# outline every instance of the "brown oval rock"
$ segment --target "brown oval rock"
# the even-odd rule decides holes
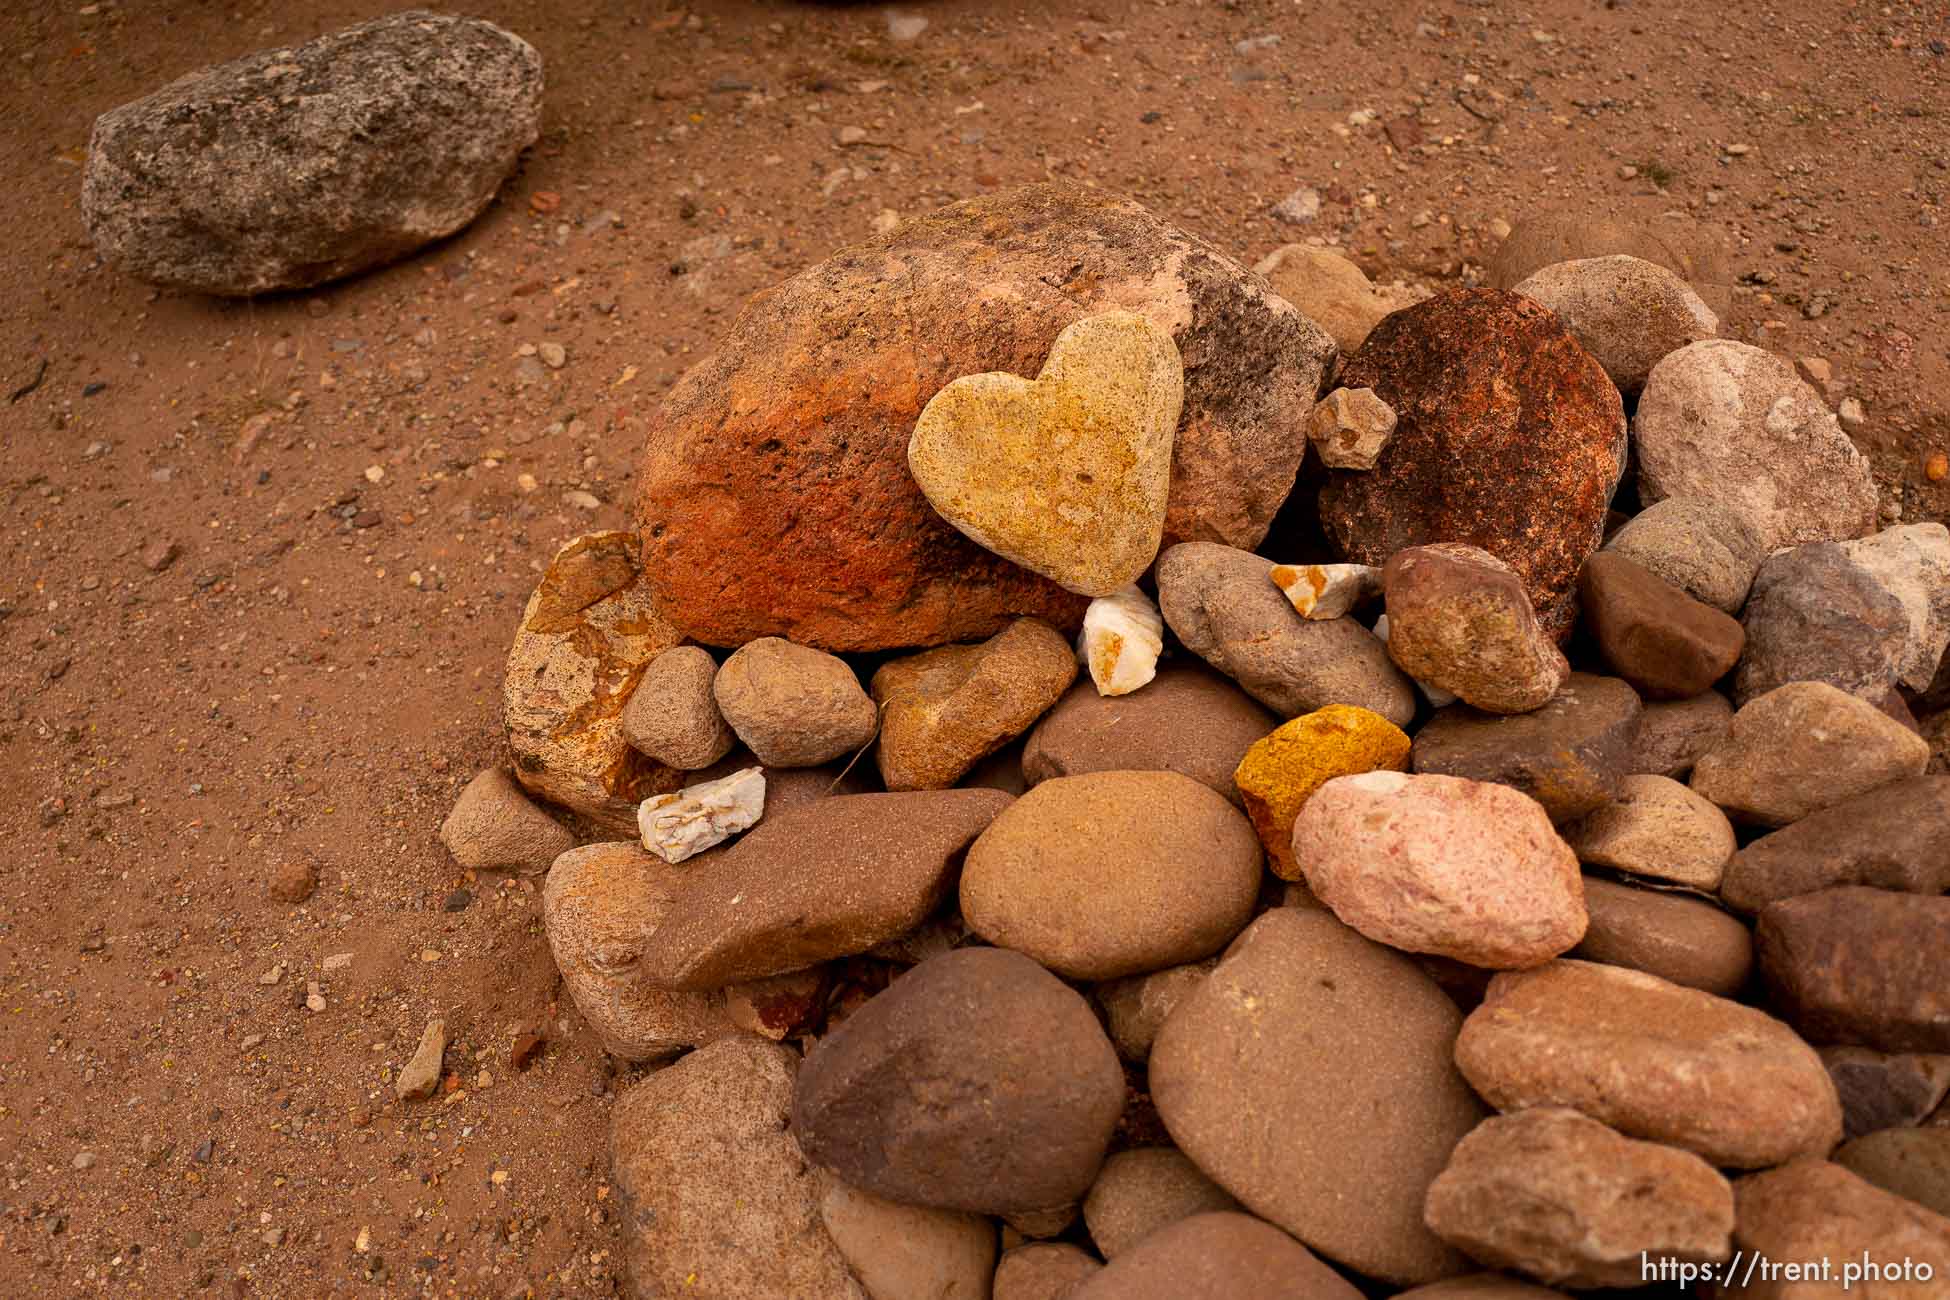
[[[1733,707],[1725,697],[1715,692],[1708,692],[1689,700],[1644,702],[1628,762],[1629,773],[1661,775],[1684,780],[1699,757],[1724,741],[1730,732]]]
[[[616,1105],[610,1125],[610,1171],[616,1189],[625,1264],[636,1296],[679,1295],[709,1278],[709,1293],[730,1300],[867,1300],[819,1218],[819,1180],[785,1125],[800,1064],[796,1051],[749,1037],[737,1037],[700,1050],[630,1088]]]
[[[727,755],[737,738],[719,710],[712,690],[719,666],[708,651],[699,646],[682,646],[666,651],[649,663],[621,716],[622,733],[632,747],[671,767],[687,771],[709,767]]]
[[[1571,672],[1547,703],[1530,713],[1502,716],[1459,704],[1439,710],[1416,734],[1410,756],[1414,772],[1448,775],[1508,785],[1534,798],[1557,824],[1580,818],[1617,798],[1622,788],[1641,707],[1636,693],[1620,679]]]
[[[1823,682],[1801,681],[1783,685],[1747,703],[1734,714],[1727,739],[1696,761],[1689,786],[1741,821],[1779,827],[1897,779],[1921,775],[1930,759],[1929,743],[1870,703]]]
[[[1601,551],[1588,559],[1578,583],[1585,616],[1607,665],[1643,695],[1659,699],[1688,699],[1706,692],[1739,661],[1747,638],[1741,624],[1722,612],[1697,600],[1618,553]]]
[[[1161,613],[1180,642],[1282,717],[1294,717],[1338,702],[1368,709],[1403,727],[1416,715],[1415,688],[1390,657],[1386,645],[1351,618],[1304,620],[1270,579],[1268,562],[1250,552],[1210,543],[1191,542],[1169,548],[1160,558],[1156,569]]]
[[[1103,1268],[1103,1264],[1078,1246],[1056,1243],[1034,1243],[1011,1249],[1002,1256],[993,1278],[991,1300],[1068,1300],[1077,1285]]]
[[[1158,1230],[1194,1214],[1237,1210],[1237,1202],[1208,1178],[1184,1154],[1169,1146],[1130,1149],[1109,1157],[1083,1202],[1082,1212],[1092,1240],[1106,1260],[1114,1260]]]
[[[1616,254],[1558,262],[1539,269],[1509,289],[1550,307],[1601,364],[1622,393],[1635,394],[1642,388],[1653,365],[1675,349],[1717,334],[1720,320],[1682,277],[1660,265],[1635,256]]]
[[[1775,901],[1761,911],[1755,934],[1760,965],[1776,1004],[1804,1036],[1815,1042],[1863,1045],[1885,1051],[1950,1052],[1950,898],[1919,896],[1857,886],[1843,886]]]
[[[849,665],[833,655],[775,637],[764,637],[748,642],[726,660],[713,681],[713,696],[724,718],[743,743],[767,766],[789,767],[818,766],[856,751],[874,739],[878,712]]]
[[[1405,951],[1441,955],[1490,969],[1535,966],[1569,949],[1583,936],[1586,922],[1577,860],[1535,800],[1504,786],[1449,777],[1379,771],[1329,780],[1302,807],[1292,830],[1293,854],[1314,894],[1342,920],[1369,938]]]
[[[533,876],[547,871],[556,858],[575,846],[575,836],[530,801],[504,770],[496,767],[483,770],[467,784],[440,830],[440,838],[458,864],[472,871],[511,871]]]
[[[1281,907],[1264,914],[1237,940],[1210,978],[1179,1001],[1153,1046],[1148,1073],[1153,1100],[1176,1145],[1209,1176],[1253,1211],[1340,1264],[1399,1285],[1422,1282],[1462,1271],[1465,1262],[1422,1224],[1422,1199],[1456,1143],[1483,1114],[1449,1057],[1461,1017],[1445,994],[1406,958],[1364,938],[1325,911]]]
[[[1079,980],[1111,979],[1196,961],[1223,948],[1249,921],[1261,880],[1262,852],[1250,823],[1215,791],[1173,772],[1102,772],[1044,781],[1000,814],[969,850],[960,885],[961,912],[971,928],[992,943],[1024,952],[1060,975]]]
[[[1035,375],[1062,329],[1108,308],[1137,313],[1170,331],[1184,364],[1183,416],[1177,427],[1165,526],[1166,542],[1196,538],[1251,548],[1259,543],[1292,485],[1306,447],[1304,427],[1333,349],[1331,338],[1242,267],[1128,200],[1081,186],[1049,182],[957,203],[907,221],[885,238],[849,248],[751,300],[709,357],[680,379],[658,411],[638,476],[637,521],[661,603],[686,631],[705,643],[733,645],[770,633],[831,650],[929,646],[991,635],[1016,615],[1040,616],[1074,630],[1087,602],[977,546],[936,515],[908,472],[907,445],[924,404],[956,378],[990,370]]]
[[[1950,893],[1950,776],[1926,775],[1896,780],[1820,810],[1753,841],[1732,855],[1720,884],[1721,898],[1739,911],[1753,914],[1771,902],[1839,885],[1860,885],[1924,895]]]
[[[721,993],[671,992],[651,982],[644,969],[646,939],[669,913],[692,868],[671,866],[633,842],[614,842],[573,849],[557,858],[544,881],[542,899],[543,922],[553,959],[578,1009],[593,1027],[606,1050],[627,1061],[657,1060],[731,1034]]]
[[[642,961],[643,978],[668,989],[712,989],[812,966],[832,958],[860,953],[919,926],[952,893],[964,853],[1011,799],[999,790],[973,789],[837,796],[772,814],[711,863],[687,865],[662,921],[647,928]]]
[[[1446,1168],[1429,1189],[1425,1216],[1434,1232],[1484,1264],[1518,1270],[1549,1284],[1581,1288],[1642,1286],[1646,1257],[1697,1264],[1727,1261],[1735,1215],[1733,1187],[1698,1155],[1625,1137],[1572,1109],[1541,1107],[1486,1120],[1457,1145]]]
[[[620,717],[646,665],[679,642],[681,636],[663,617],[637,567],[635,540],[626,532],[602,532],[577,537],[556,552],[525,609],[506,664],[502,707],[517,778],[530,793],[581,812],[611,830],[635,833],[637,807],[644,799],[679,788],[685,775],[632,749],[622,732]]]
[[[1222,676],[1202,666],[1182,665],[1162,666],[1155,679],[1140,690],[1121,696],[1101,696],[1090,682],[1076,683],[1030,732],[1022,757],[1022,776],[1032,786],[1054,778],[1110,770],[1160,770],[1177,772],[1203,783],[1238,806],[1242,800],[1232,776],[1247,748],[1279,726],[1279,719]]]
[[[806,1059],[793,1101],[792,1126],[808,1157],[872,1194],[907,1203],[993,1214],[1053,1209],[1077,1201],[1094,1179],[1125,1101],[1125,1081],[1115,1054],[1084,999],[1024,955],[1001,949],[970,948],[929,959],[900,977],[817,1044]]]
[[[1913,1300],[1940,1295],[1943,1280],[1950,1277],[1950,1219],[1877,1187],[1842,1167],[1818,1158],[1809,1158],[1740,1179],[1735,1185],[1737,1219],[1733,1245],[1750,1259],[1828,1263],[1827,1278],[1794,1280],[1783,1268],[1739,1287],[1719,1286],[1712,1293],[1721,1300]],[[1842,1270],[1853,1263],[1859,1270],[1864,1263],[1907,1266],[1903,1277],[1865,1280],[1860,1274],[1844,1289]]]
[[[1320,498],[1320,516],[1329,536],[1350,560],[1379,566],[1400,550],[1436,542],[1461,542],[1482,548],[1515,568],[1545,629],[1554,635],[1569,628],[1575,613],[1573,591],[1579,567],[1600,544],[1607,505],[1625,465],[1626,428],[1620,396],[1601,366],[1547,307],[1513,294],[1488,288],[1451,291],[1392,314],[1375,327],[1358,353],[1346,361],[1338,381],[1345,388],[1372,388],[1399,416],[1394,436],[1371,471],[1332,470]]]
[[[1639,774],[1622,777],[1617,798],[1564,828],[1564,837],[1584,863],[1711,892],[1718,888],[1736,843],[1733,827],[1718,807],[1680,783],[1666,777]]]
[[[1079,1286],[1065,1300],[1235,1300],[1249,1295],[1257,1300],[1358,1300],[1362,1293],[1280,1229],[1243,1213],[1217,1212],[1182,1219],[1147,1238]]]
[[[1455,1045],[1455,1061],[1476,1092],[1505,1113],[1535,1106],[1569,1106],[1626,1134],[1687,1149],[1721,1167],[1755,1168],[1830,1149],[1840,1136],[1840,1108],[1835,1089],[1815,1052],[1785,1025],[1758,1010],[1623,967],[1562,959],[1533,971],[1499,973],[1491,983],[1485,1001],[1465,1022]]]
[[[1522,713],[1541,707],[1560,688],[1569,666],[1540,624],[1513,568],[1478,547],[1442,543],[1405,549],[1387,560],[1382,577],[1387,604],[1387,643],[1390,657],[1415,680],[1458,697],[1477,708],[1498,713]]]
[[[1576,958],[1639,970],[1678,985],[1732,998],[1745,987],[1754,965],[1753,941],[1747,926],[1710,903],[1684,893],[1637,888],[1586,876],[1583,893],[1589,922],[1584,937],[1570,955]]]
[[[871,695],[882,711],[877,761],[888,791],[951,788],[978,762],[1022,733],[1054,705],[1079,674],[1077,660],[1068,642],[1041,620],[1017,619],[991,639],[979,645],[942,647],[884,664],[871,678]]]

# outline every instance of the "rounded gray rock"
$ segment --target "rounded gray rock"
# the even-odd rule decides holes
[[[1658,264],[1625,253],[1559,262],[1543,267],[1512,287],[1511,291],[1549,306],[1598,360],[1617,387],[1627,395],[1640,392],[1653,366],[1668,354],[1691,343],[1718,335],[1719,318],[1680,276]]]
[[[82,183],[82,213],[97,250],[132,276],[161,286],[228,296],[307,288],[399,259],[466,226],[484,209],[538,133],[543,84],[540,55],[526,41],[488,22],[409,9],[292,47],[269,49],[189,76],[99,117],[93,128]]]
[[[505,770],[496,767],[483,770],[465,787],[440,830],[440,838],[459,865],[473,871],[511,871],[535,876],[548,870],[557,857],[575,846],[574,836],[528,798]]]
[[[1614,533],[1602,548],[1622,555],[1705,604],[1736,615],[1743,606],[1756,573],[1766,554],[1758,533],[1742,514],[1720,502],[1700,497],[1671,497],[1648,506]]]
[[[686,645],[667,650],[649,663],[625,706],[620,719],[621,732],[631,746],[670,767],[687,771],[707,768],[726,755],[737,739],[720,711],[712,691],[718,665],[705,648]]]
[[[789,767],[816,766],[855,752],[874,738],[878,719],[877,708],[850,666],[834,655],[774,637],[762,637],[746,643],[726,660],[714,678],[713,693],[720,711],[740,740],[767,766]]]
[[[1743,704],[1788,682],[1822,681],[1872,702],[1885,698],[1899,674],[1909,638],[1909,622],[1902,602],[1838,543],[1818,542],[1777,551],[1760,565],[1742,616],[1747,641],[1733,678],[1735,704]]]

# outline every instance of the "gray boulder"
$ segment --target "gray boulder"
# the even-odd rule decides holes
[[[538,133],[543,81],[540,55],[525,40],[482,20],[407,10],[293,47],[275,48],[193,74],[101,116],[94,125],[83,181],[82,215],[99,252],[139,280],[227,297],[306,288],[396,260],[465,227],[482,211]]]

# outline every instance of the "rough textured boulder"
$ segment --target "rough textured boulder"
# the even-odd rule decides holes
[[[1791,681],[1822,681],[1874,703],[1884,699],[1897,679],[1909,639],[1910,626],[1903,602],[1853,559],[1840,543],[1818,542],[1775,551],[1759,567],[1741,617],[1747,640],[1734,679],[1734,701],[1738,706]]]
[[[1482,1263],[1516,1269],[1547,1282],[1581,1288],[1642,1286],[1642,1260],[1646,1255],[1698,1263],[1726,1261],[1734,1222],[1734,1190],[1723,1176],[1700,1157],[1662,1145],[1626,1138],[1572,1109],[1541,1107],[1487,1120],[1458,1144],[1447,1167],[1430,1187],[1426,1214],[1432,1229]]]
[[[1484,1113],[1449,1059],[1460,1018],[1453,1003],[1408,958],[1362,937],[1324,911],[1283,906],[1264,914],[1238,939],[1212,975],[1178,1001],[1151,1051],[1148,1079],[1158,1111],[1179,1148],[1247,1208],[1292,1233],[1313,1249],[1362,1273],[1399,1284],[1425,1282],[1464,1270],[1463,1260],[1423,1226],[1423,1199],[1456,1143]]]
[[[83,177],[82,212],[95,247],[132,276],[163,286],[231,296],[305,288],[396,260],[467,225],[482,211],[538,133],[542,90],[541,56],[526,41],[485,21],[406,10],[292,47],[267,50],[181,78],[155,93],[106,113],[95,122]]]
[[[1777,900],[1761,911],[1755,935],[1759,962],[1775,1003],[1803,1035],[1812,1042],[1866,1046],[1889,1052],[1950,1053],[1950,897],[1923,897],[1852,885]]]
[[[793,1050],[744,1036],[702,1050],[636,1084],[617,1104],[611,1121],[610,1166],[618,1196],[624,1258],[636,1297],[708,1293],[723,1300],[867,1300],[819,1218],[820,1182],[785,1125],[799,1063]],[[695,1285],[708,1278],[708,1292]]]
[[[1840,1138],[1842,1113],[1835,1089],[1816,1052],[1779,1021],[1749,1007],[1629,969],[1561,959],[1532,971],[1500,973],[1492,980],[1483,1004],[1466,1020],[1454,1048],[1456,1062],[1476,1092],[1505,1113],[1545,1105],[1570,1106],[1628,1135],[1679,1146],[1723,1167],[1760,1168],[1806,1154],[1825,1154]]]
[[[934,957],[913,968],[822,1039],[807,1057],[793,1102],[792,1126],[808,1157],[865,1191],[906,1203],[995,1214],[1038,1212],[1072,1205],[1094,1180],[1124,1103],[1126,1085],[1115,1053],[1084,999],[1027,957],[1007,950],[971,947]]]
[[[1819,395],[1781,357],[1750,345],[1723,338],[1689,344],[1658,362],[1647,381],[1632,422],[1641,497],[1648,505],[1673,496],[1703,497],[1745,514],[1765,549],[1863,536],[1875,527],[1877,491],[1866,458],[1853,446]]]
[[[1450,292],[1386,317],[1344,367],[1339,382],[1347,388],[1369,387],[1398,414],[1397,428],[1372,471],[1332,470],[1320,499],[1320,515],[1330,537],[1352,560],[1379,566],[1400,549],[1436,542],[1464,542],[1488,551],[1518,571],[1541,621],[1555,634],[1567,630],[1575,617],[1574,585],[1581,565],[1600,544],[1608,502],[1625,465],[1626,429],[1621,399],[1602,367],[1549,310],[1527,299],[1489,288]]]
[[[649,663],[681,639],[663,618],[636,566],[634,541],[626,532],[603,532],[574,538],[555,555],[526,607],[509,654],[504,678],[503,711],[518,780],[531,793],[581,812],[613,830],[635,833],[637,807],[644,799],[679,788],[687,776],[633,749],[623,734],[620,715]]]
[[[1139,313],[1172,332],[1186,374],[1165,525],[1165,543],[1196,538],[1249,548],[1259,543],[1292,485],[1306,446],[1305,425],[1333,350],[1332,339],[1235,262],[1128,201],[1097,191],[1052,182],[958,203],[907,222],[886,238],[850,248],[752,300],[711,357],[692,369],[667,396],[646,444],[636,514],[659,597],[680,627],[706,644],[734,645],[771,632],[830,650],[927,646],[991,635],[1013,615],[1033,614],[1074,630],[1087,602],[983,549],[935,514],[908,472],[907,444],[924,403],[954,379],[979,372],[1038,373],[1056,336],[1076,319],[1114,309]]]

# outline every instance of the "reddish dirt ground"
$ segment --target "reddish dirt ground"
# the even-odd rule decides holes
[[[1248,262],[1307,234],[1340,239],[1377,278],[1463,283],[1493,248],[1492,223],[1550,203],[1629,212],[1725,240],[1737,276],[1725,333],[1834,363],[1840,390],[1857,397],[1892,519],[1943,518],[1950,485],[1925,481],[1925,457],[1950,447],[1950,212],[1950,9],[1929,4],[1427,0],[1419,6],[1141,0],[915,2],[927,30],[898,42],[879,6],[484,1],[467,9],[522,33],[544,53],[549,86],[543,139],[488,213],[462,235],[392,268],[310,294],[238,304],[150,291],[99,262],[78,217],[80,166],[93,117],[196,67],[382,14],[375,3],[22,3],[0,10],[8,211],[0,340],[0,1003],[0,1293],[58,1296],[611,1296],[621,1288],[605,1185],[607,1112],[623,1078],[557,997],[532,886],[463,876],[437,842],[438,825],[465,779],[501,756],[498,678],[518,612],[542,562],[572,534],[625,523],[633,463],[653,404],[753,291],[873,232],[875,219],[1054,174],[1120,188]],[[387,1081],[433,1015],[448,1018],[457,1091],[402,1106]],[[1328,199],[1318,225],[1281,226],[1267,209],[1303,183]],[[314,863],[319,887],[303,905],[276,902],[267,888],[293,862]],[[525,1073],[507,1060],[517,1034],[546,1027],[550,1045]],[[519,353],[548,340],[567,348],[560,370]],[[153,572],[144,554],[174,544],[178,558]]]

